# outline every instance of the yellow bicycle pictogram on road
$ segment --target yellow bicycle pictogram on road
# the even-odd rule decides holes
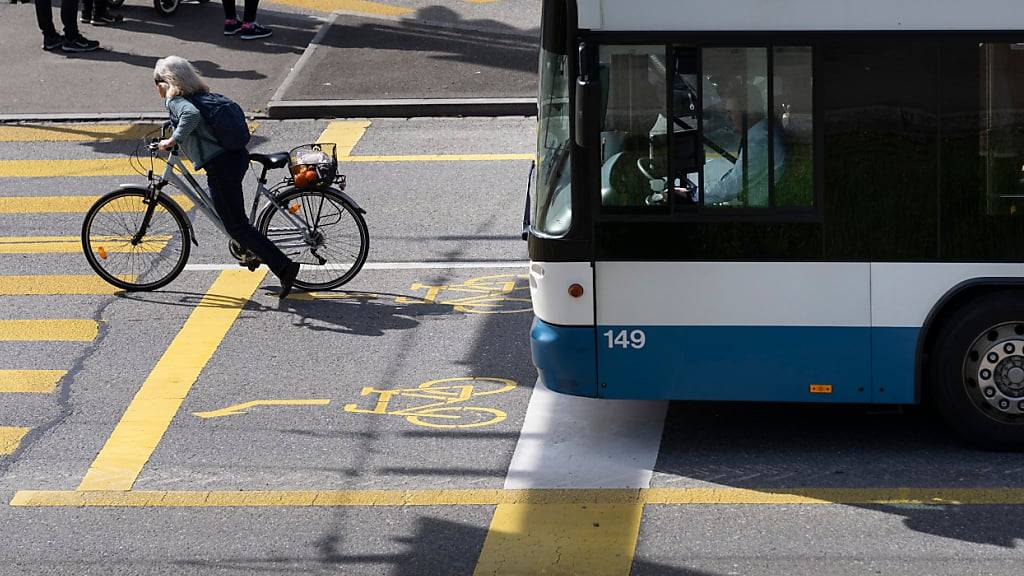
[[[424,298],[402,297],[396,299],[397,304],[438,304],[451,305],[457,311],[467,313],[478,313],[485,314],[526,312],[532,310],[532,306],[529,291],[529,275],[517,274],[505,274],[472,278],[461,284],[441,285],[414,284],[409,288],[414,291],[427,290]]]
[[[478,397],[504,393],[515,389],[517,384],[509,379],[486,377],[461,377],[428,381],[414,388],[386,390],[364,387],[361,392],[361,396],[379,395],[374,408],[362,409],[356,403],[344,405],[344,411],[352,413],[383,414],[403,417],[412,424],[434,428],[472,428],[498,424],[507,418],[506,412],[495,408],[463,405],[469,400]],[[395,398],[409,398],[430,400],[432,402],[408,408],[388,409]]]

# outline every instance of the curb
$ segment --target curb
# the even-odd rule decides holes
[[[462,99],[405,99],[383,100],[327,100],[271,101],[267,108],[267,115],[271,119],[329,118],[396,118],[419,117],[483,117],[506,116],[537,116],[537,102],[535,98],[466,98]]]

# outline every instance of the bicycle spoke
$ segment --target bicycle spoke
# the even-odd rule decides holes
[[[309,191],[287,196],[282,203],[285,207],[298,205],[302,221],[319,245],[309,246],[302,233],[279,211],[273,211],[263,226],[266,236],[294,261],[302,264],[296,281],[313,289],[327,289],[340,285],[352,277],[362,265],[361,256],[365,259],[363,244],[363,229],[359,224],[361,220],[354,212],[350,212],[344,201],[330,194],[317,191]]]
[[[188,248],[184,223],[179,222],[171,210],[158,203],[154,210],[145,234],[133,243],[142,226],[148,206],[144,202],[144,192],[126,192],[120,196],[114,196],[90,213],[87,234],[85,242],[90,258],[90,264],[110,282],[112,278],[128,287],[147,289],[176,275],[187,257]]]

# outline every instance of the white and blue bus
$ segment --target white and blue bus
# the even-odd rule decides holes
[[[543,0],[537,176],[530,203],[529,242],[533,306],[532,351],[543,384],[557,392],[598,398],[889,404],[933,402],[956,430],[977,443],[999,449],[1024,449],[1024,13],[1018,0],[858,0],[633,0]]]

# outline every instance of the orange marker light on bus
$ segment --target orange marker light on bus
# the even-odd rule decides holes
[[[582,296],[584,292],[584,289],[579,283],[575,283],[569,286],[568,293],[574,298],[578,298]]]

